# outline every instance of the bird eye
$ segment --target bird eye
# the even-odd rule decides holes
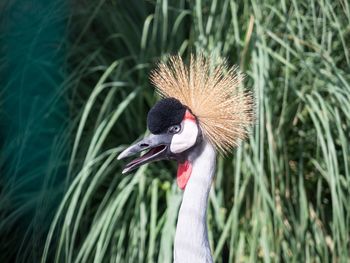
[[[178,133],[181,129],[181,126],[179,125],[174,125],[168,128],[168,133],[174,134]]]

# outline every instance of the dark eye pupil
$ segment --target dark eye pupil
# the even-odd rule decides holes
[[[175,133],[179,132],[180,128],[180,126],[178,125],[173,125],[175,126],[171,126],[169,129],[170,134],[171,133]]]

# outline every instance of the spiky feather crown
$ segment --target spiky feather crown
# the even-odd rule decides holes
[[[171,56],[167,63],[162,62],[158,63],[157,67],[151,74],[151,81],[155,86],[159,94],[163,97],[171,97],[175,98],[190,109],[192,113],[196,116],[203,133],[215,147],[220,152],[227,153],[247,136],[249,126],[253,123],[254,115],[252,93],[243,91],[241,85],[244,75],[238,71],[236,66],[229,68],[226,61],[222,61],[216,65],[211,64],[211,59],[204,58],[203,54],[196,57],[191,55],[189,66],[186,66],[180,56]]]

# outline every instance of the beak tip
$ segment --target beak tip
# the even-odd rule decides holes
[[[120,160],[124,158],[125,156],[125,152],[120,153],[117,157],[117,160]]]

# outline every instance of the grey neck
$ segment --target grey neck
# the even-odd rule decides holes
[[[208,142],[204,140],[190,154],[188,158],[192,165],[192,173],[184,191],[182,203],[179,212],[177,225],[174,244],[174,262],[179,263],[184,263],[189,262],[194,263],[201,262],[213,262],[208,239],[206,217],[208,198],[215,170],[216,160],[216,154],[212,145]]]

